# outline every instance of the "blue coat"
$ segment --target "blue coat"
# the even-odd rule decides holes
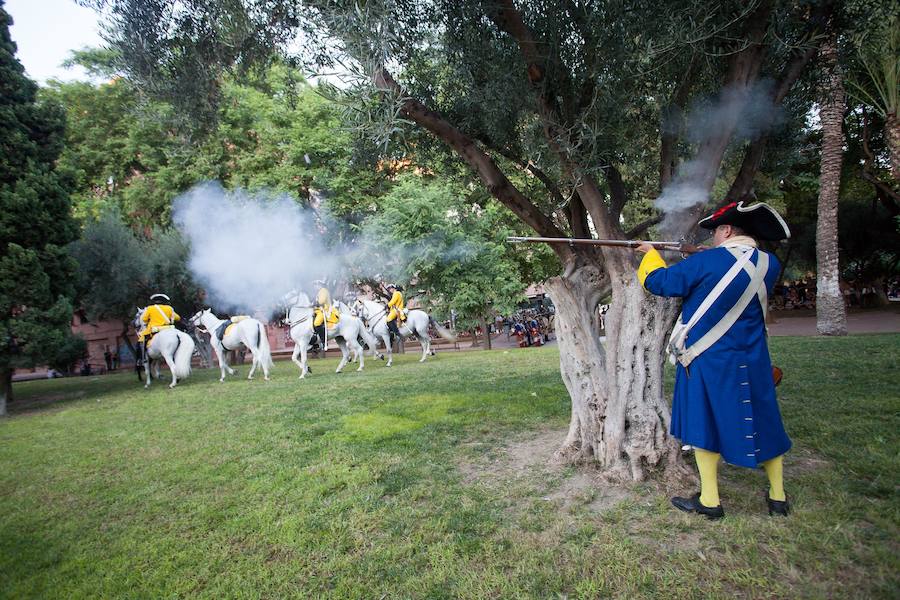
[[[751,468],[784,453],[792,446],[783,425],[776,398],[770,358],[767,346],[763,311],[758,298],[753,298],[734,325],[715,343],[691,362],[688,368],[677,365],[672,414],[671,433],[684,443],[721,454],[728,463]],[[683,298],[682,310],[684,322],[688,321],[712,289],[735,262],[734,256],[725,248],[714,248],[691,256],[679,263],[652,271],[645,280],[645,288],[656,295]],[[687,340],[688,347],[709,331],[736,302],[751,280],[745,271],[741,271],[707,312],[690,331]],[[777,258],[770,254],[765,283],[770,294],[780,269]],[[759,250],[755,250],[751,262],[758,263]]]

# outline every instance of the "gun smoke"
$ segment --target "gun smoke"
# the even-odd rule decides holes
[[[763,80],[749,87],[727,87],[715,99],[705,98],[695,102],[684,119],[684,138],[695,146],[700,146],[725,132],[732,131],[730,143],[754,140],[782,122],[784,113],[772,103],[772,80]],[[664,219],[659,228],[664,236],[680,235],[691,225],[694,218],[691,210],[709,203],[709,183],[711,174],[706,172],[706,165],[700,157],[681,163],[674,178],[655,202],[657,208],[664,213]],[[663,124],[664,131],[677,132],[682,127],[680,114],[674,111]]]
[[[239,189],[226,191],[218,182],[208,182],[197,186],[177,198],[173,205],[173,221],[189,242],[190,248],[189,268],[197,280],[207,290],[207,303],[220,310],[251,312],[270,312],[291,288],[306,289],[313,280],[332,276],[339,266],[323,245],[313,211],[303,209],[291,196],[264,191],[251,193]]]

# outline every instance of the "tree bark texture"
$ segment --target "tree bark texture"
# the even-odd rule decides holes
[[[842,125],[845,108],[845,98],[838,63],[835,39],[831,38],[823,44],[822,57],[825,70],[821,87],[822,94],[820,116],[822,127],[821,167],[816,236],[817,276],[817,290],[816,307],[818,332],[823,335],[847,335],[845,306],[839,284],[840,277],[838,243],[838,203],[839,197],[843,139]]]
[[[608,280],[597,265],[585,265],[569,275],[552,278],[546,283],[557,311],[555,322],[560,351],[561,374],[573,403],[568,433],[558,454],[562,458],[576,461],[597,460],[609,480],[642,481],[655,472],[671,480],[681,479],[688,473],[682,460],[678,442],[669,435],[670,410],[663,391],[663,359],[664,342],[676,314],[676,303],[646,294],[632,274],[613,282],[613,301],[606,318],[606,343],[601,342],[597,334],[599,317],[598,307],[601,296],[608,287]]]

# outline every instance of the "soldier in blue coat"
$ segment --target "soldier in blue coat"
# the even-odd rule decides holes
[[[717,469],[720,457],[729,463],[752,468],[763,466],[771,483],[765,498],[770,514],[788,515],[789,507],[783,488],[782,459],[792,445],[785,431],[776,398],[773,371],[767,346],[765,320],[766,300],[779,274],[778,258],[757,248],[756,240],[782,240],[791,235],[786,224],[774,209],[761,202],[747,207],[742,202],[731,203],[699,222],[702,227],[714,230],[712,247],[669,267],[649,244],[638,249],[646,253],[637,272],[644,289],[656,295],[683,298],[681,323],[692,323],[682,345],[674,350],[678,358],[670,433],[694,448],[702,489],[691,498],[676,497],[671,500],[677,508],[716,519],[725,515],[718,496]],[[725,285],[731,269],[736,275]]]

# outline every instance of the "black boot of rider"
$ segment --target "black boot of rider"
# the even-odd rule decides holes
[[[136,365],[141,368],[146,360],[146,346],[145,342],[138,341],[136,348],[136,355],[137,353],[136,361]]]
[[[395,338],[399,338],[400,334],[396,319],[390,321],[388,321],[387,324],[389,331],[391,344],[393,345]]]
[[[315,327],[314,330],[318,339],[317,345],[324,346],[326,332],[325,334],[325,324],[323,324]]]

